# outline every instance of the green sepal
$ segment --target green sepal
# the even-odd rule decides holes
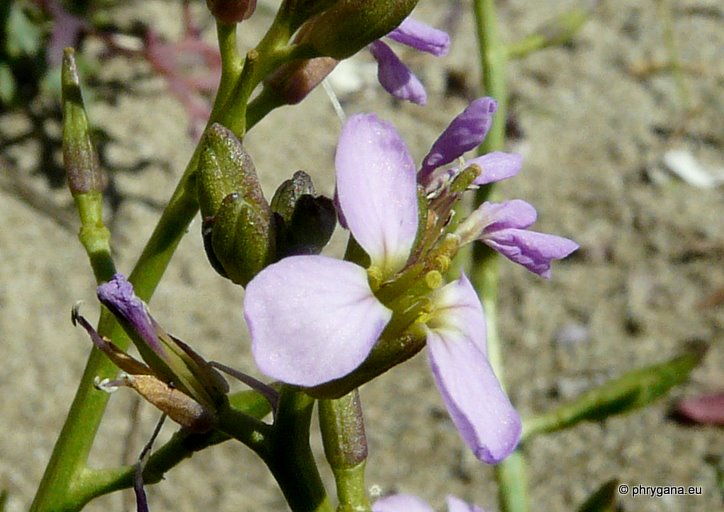
[[[524,419],[522,439],[527,440],[540,433],[562,430],[582,421],[599,421],[614,415],[624,413],[649,404],[666,393],[674,386],[684,382],[706,353],[707,348],[706,344],[694,344],[692,348],[682,355],[663,363],[632,371],[584,393],[579,397],[544,414]]]
[[[232,132],[219,124],[213,124],[205,135],[198,171],[198,198],[203,218],[202,233],[206,252],[212,267],[224,277],[244,286],[266,265],[273,261],[275,250],[275,232],[271,210],[264,196],[252,159]]]
[[[237,193],[248,203],[255,205],[259,210],[268,210],[268,204],[264,196],[251,156],[247,153],[242,144],[231,131],[218,123],[214,123],[205,133],[198,171],[198,197],[201,213],[204,218],[213,217],[224,199],[230,194]]]
[[[297,42],[301,44],[308,44],[321,55],[341,59],[349,57],[376,40],[386,35],[399,26],[417,4],[419,0],[340,0],[331,7],[307,22],[300,29],[301,36]]]
[[[275,237],[269,210],[260,208],[245,201],[239,193],[232,193],[225,197],[221,204],[213,221],[211,236],[211,247],[217,263],[221,265],[227,277],[234,282],[244,286],[260,271],[273,260],[275,252]]]
[[[280,8],[280,12],[287,16],[289,27],[292,32],[296,31],[304,21],[330,7],[341,0],[285,0]]]
[[[271,207],[272,211],[280,215],[286,224],[291,223],[297,201],[304,195],[315,195],[315,189],[311,177],[305,172],[300,170],[295,172],[292,178],[285,180],[277,189],[271,201]]]

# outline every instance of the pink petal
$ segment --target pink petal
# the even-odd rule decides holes
[[[485,322],[482,308],[475,292],[466,277],[462,276],[459,280],[447,285],[432,296],[434,304],[443,306],[435,311],[434,321],[428,324],[429,329],[427,338],[429,359],[435,380],[449,413],[461,436],[479,459],[488,463],[496,463],[503,459],[515,449],[521,435],[521,422],[518,414],[503,391],[487,359],[485,349]]]
[[[392,39],[415,49],[429,53],[438,57],[446,55],[448,53],[450,45],[450,37],[446,32],[432,27],[415,19],[408,17],[394,30],[386,36]]]
[[[389,46],[380,41],[375,41],[369,47],[372,54],[378,64],[378,80],[385,90],[396,98],[402,100],[409,101],[416,104],[425,105],[427,100],[426,92],[423,85],[407,66],[398,58]]]
[[[365,360],[391,316],[391,312],[376,299],[369,287],[365,270],[351,263],[322,256],[291,256],[271,265],[258,274],[247,286],[244,304],[244,312],[252,340],[252,353],[260,370],[271,377],[292,384],[303,386],[315,386],[347,375]]]
[[[346,224],[357,241],[370,256],[372,264],[381,268],[388,275],[400,270],[407,261],[417,233],[418,215],[415,166],[406,145],[392,125],[381,120],[375,114],[361,114],[350,117],[343,127],[336,153],[337,199]]]
[[[434,512],[432,508],[425,502],[421,499],[413,495],[401,493],[384,497],[377,500],[372,506],[372,512]]]

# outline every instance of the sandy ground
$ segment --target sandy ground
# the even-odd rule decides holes
[[[687,150],[708,167],[724,167],[724,135],[721,55],[724,48],[723,9],[716,0],[678,1],[672,13],[689,95],[684,99],[668,69],[639,76],[633,71],[667,62],[659,2],[600,1],[590,21],[571,45],[535,54],[510,66],[511,111],[522,134],[510,147],[526,155],[522,174],[499,188],[500,197],[529,199],[539,209],[538,229],[571,237],[583,245],[577,256],[555,266],[552,281],[546,282],[511,264],[502,264],[500,311],[507,384],[513,401],[525,415],[543,411],[587,388],[631,369],[663,361],[679,353],[690,339],[703,339],[713,346],[692,380],[649,409],[537,439],[528,445],[530,492],[536,510],[572,510],[603,482],[615,477],[630,485],[700,485],[701,496],[622,499],[625,511],[706,511],[722,506],[715,472],[724,448],[721,429],[678,425],[666,416],[676,398],[722,388],[724,306],[701,304],[724,286],[724,222],[722,218],[722,189],[701,189],[671,177],[662,164],[662,155],[671,147]],[[68,408],[90,344],[85,335],[69,323],[69,310],[77,299],[87,300],[86,315],[95,316],[93,279],[79,242],[67,192],[55,185],[49,164],[40,159],[43,143],[31,137],[20,143],[4,145],[0,214],[0,338],[4,352],[0,399],[0,487],[9,490],[8,511],[27,510]],[[423,354],[363,388],[370,448],[368,483],[383,492],[397,490],[418,494],[441,510],[445,494],[455,494],[491,510],[498,508],[491,470],[474,460],[461,443],[434,386]],[[129,272],[192,150],[184,112],[146,65],[117,58],[104,64],[103,79],[137,77],[131,91],[119,93],[113,102],[90,101],[90,118],[112,136],[104,152],[121,203],[111,221],[118,269]],[[209,357],[254,373],[241,312],[243,291],[219,278],[205,262],[197,221],[191,227],[151,304],[159,322]],[[226,442],[183,463],[149,491],[153,510],[198,511],[285,510],[284,502],[261,464],[245,447]],[[466,99],[445,89],[446,74],[460,75],[471,99],[478,81],[471,14],[451,24],[454,45],[448,58],[404,55],[429,87],[428,108],[395,104],[376,86],[342,97],[347,113],[372,110],[395,122],[418,159]],[[324,94],[317,90],[303,105],[274,112],[246,140],[269,193],[297,168],[309,171],[324,194],[332,192],[332,156],[340,125]],[[137,452],[158,414],[144,405],[132,430],[130,393],[115,394],[92,457],[95,465],[112,465]],[[500,2],[504,38],[513,41],[576,2]],[[176,3],[144,2],[141,19],[160,19],[159,29],[171,37],[179,30]],[[28,117],[14,113],[0,116],[0,136],[5,142],[32,129]],[[447,22],[448,6],[422,2],[417,17],[439,26]],[[241,34],[241,43],[250,45],[270,19],[262,8]],[[86,510],[124,510],[130,502],[119,494],[95,501]],[[372,59],[365,55],[354,60],[362,70]],[[46,121],[48,133],[57,133],[57,122]],[[59,148],[51,146],[49,155],[57,160]],[[329,250],[339,252],[341,235]]]

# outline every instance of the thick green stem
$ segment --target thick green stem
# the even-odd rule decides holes
[[[504,145],[508,98],[506,80],[507,48],[500,38],[494,0],[474,0],[474,8],[481,61],[483,88],[485,94],[497,99],[498,108],[491,127],[483,144],[480,148],[481,154],[503,149]],[[487,325],[487,343],[490,362],[500,382],[504,386],[500,341],[498,336],[496,310],[498,271],[497,255],[481,244],[476,244],[472,252],[471,282],[480,296],[486,313]],[[505,512],[524,512],[528,510],[525,471],[525,461],[522,453],[518,450],[499,464],[496,468],[496,479],[498,483],[501,510]],[[476,206],[489,198],[492,192],[492,186],[480,188],[476,197]]]
[[[290,386],[284,386],[281,391],[279,405],[274,426],[267,446],[270,452],[263,458],[283,492],[289,506],[293,512],[332,512],[333,508],[328,498],[316,465],[309,443],[309,428],[315,400],[303,392]]]

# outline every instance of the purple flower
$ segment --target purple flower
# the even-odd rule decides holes
[[[410,153],[394,127],[373,115],[357,115],[350,118],[343,128],[336,154],[337,200],[344,223],[371,260],[367,271],[356,264],[320,256],[298,256],[285,259],[264,269],[247,285],[244,309],[252,340],[252,352],[261,370],[272,377],[291,384],[313,387],[347,375],[365,360],[387,326],[396,324],[393,300],[382,301],[374,294],[381,285],[392,283],[409,264],[418,229],[418,215],[416,173]],[[487,359],[484,313],[476,294],[466,277],[462,277],[436,290],[410,292],[407,300],[422,309],[413,327],[408,318],[406,325],[423,330],[428,343],[430,364],[440,393],[461,436],[478,458],[489,463],[499,462],[514,449],[520,436],[520,418],[501,388]],[[425,159],[430,177],[435,166],[450,162],[479,143],[487,130],[494,101],[484,98],[475,102],[451,123]],[[513,170],[497,169],[500,176],[514,175],[520,163],[513,162]],[[427,253],[417,255],[418,260],[433,256]]]
[[[408,494],[401,493],[384,497],[377,500],[372,507],[372,512],[433,512],[433,510],[426,502],[415,496]],[[446,497],[448,512],[483,512],[482,508],[465,502],[453,496]]]
[[[370,50],[373,56],[378,63],[378,78],[383,88],[398,99],[410,101],[417,104],[424,105],[428,99],[423,85],[407,66],[398,58],[390,47],[380,39],[370,44]],[[394,30],[387,35],[390,39],[413,48],[439,57],[447,54],[450,44],[449,34],[408,17]]]
[[[464,243],[478,239],[512,261],[545,278],[550,278],[551,272],[550,266],[552,260],[562,259],[578,249],[578,244],[566,238],[527,230],[536,220],[537,214],[533,206],[522,200],[513,200],[500,203],[485,202],[460,225],[456,233],[460,235]]]

